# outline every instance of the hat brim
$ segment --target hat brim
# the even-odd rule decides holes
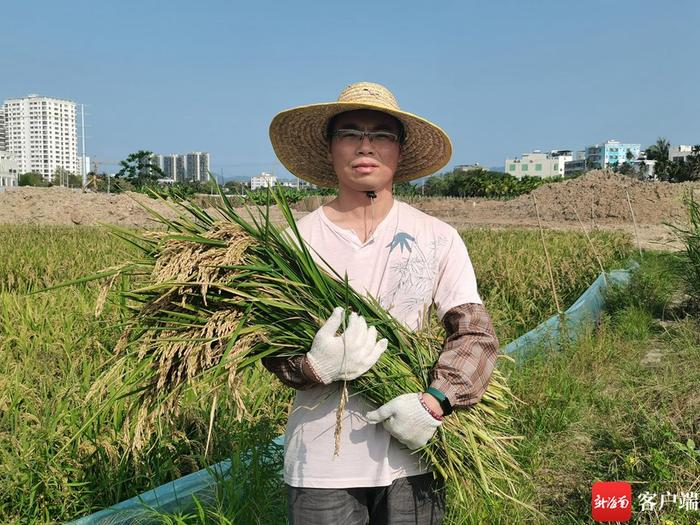
[[[342,102],[335,102],[302,106],[283,111],[275,116],[270,125],[269,132],[271,143],[280,162],[293,174],[299,178],[323,187],[338,187],[338,180],[328,156],[328,144],[325,134],[328,121],[334,116],[347,111],[366,109],[384,112],[393,116],[403,123],[405,134],[405,139],[402,145],[402,157],[394,177],[394,182],[405,182],[435,173],[448,163],[452,153],[452,148],[450,140],[446,133],[436,125],[421,117],[410,113],[370,104]]]

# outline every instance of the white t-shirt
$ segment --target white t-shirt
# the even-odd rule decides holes
[[[350,285],[359,293],[375,297],[396,318],[413,330],[420,328],[426,311],[434,306],[440,319],[450,308],[467,303],[481,303],[471,262],[462,239],[453,227],[402,202],[394,200],[391,211],[363,244],[352,230],[341,228],[329,220],[321,207],[298,221],[299,230],[317,262],[324,267],[321,257],[341,276],[347,275]],[[411,451],[395,439],[380,425],[367,424],[363,416],[375,407],[361,397],[351,392],[343,417],[339,455],[334,457],[336,417],[342,383],[338,382],[297,392],[285,435],[284,479],[287,484],[297,487],[338,488],[388,486],[396,479],[426,472],[426,468]]]

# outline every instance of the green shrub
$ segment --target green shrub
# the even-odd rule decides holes
[[[627,287],[612,287],[607,296],[607,308],[611,311],[632,307],[647,311],[656,318],[665,319],[672,313],[669,308],[678,294],[681,278],[681,270],[672,254],[646,253],[640,268],[634,272]]]

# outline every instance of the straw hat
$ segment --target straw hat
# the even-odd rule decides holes
[[[307,105],[286,110],[276,115],[270,125],[269,134],[275,153],[284,166],[295,176],[320,186],[333,187],[339,185],[328,155],[328,143],[325,134],[329,120],[334,116],[347,111],[366,109],[381,111],[397,118],[404,125],[405,137],[402,147],[402,158],[394,177],[394,182],[403,182],[419,178],[436,172],[448,163],[452,152],[451,142],[446,133],[436,125],[418,116],[401,110],[395,97],[386,87],[376,83],[361,82],[348,85],[339,96],[337,102]]]

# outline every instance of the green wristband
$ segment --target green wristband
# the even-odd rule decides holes
[[[426,392],[430,394],[442,403],[446,398],[445,394],[433,387],[429,387]]]
[[[425,392],[436,398],[439,402],[443,410],[445,416],[452,412],[451,404],[444,393],[437,389],[433,387],[429,387]]]

